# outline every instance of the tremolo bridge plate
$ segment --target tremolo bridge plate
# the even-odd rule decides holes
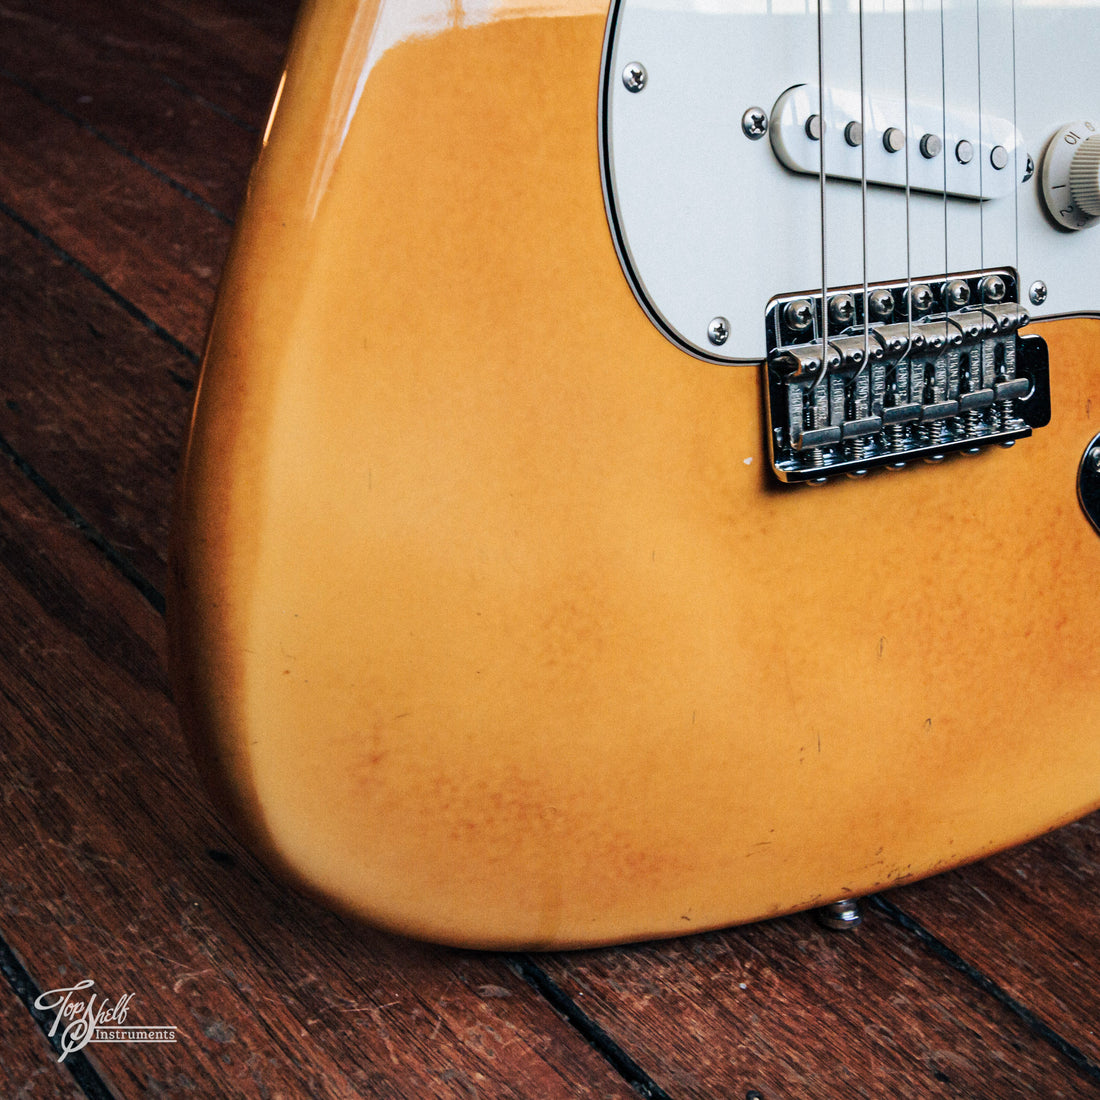
[[[1017,332],[1030,319],[1020,305],[1015,273],[1002,271],[875,284],[844,290],[786,296],[774,299],[767,309],[767,397],[772,465],[780,480],[816,482],[838,474],[860,475],[875,466],[901,467],[914,460],[939,461],[952,451],[972,452],[990,444],[1008,446],[1050,422],[1050,400],[1046,345],[1042,339]]]

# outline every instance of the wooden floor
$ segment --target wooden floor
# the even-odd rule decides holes
[[[1100,815],[981,865],[871,899],[857,934],[826,933],[810,915],[657,945],[529,957],[461,952],[402,942],[337,918],[279,886],[227,833],[200,788],[180,736],[164,670],[162,615],[169,502],[212,298],[293,17],[292,0],[2,0],[0,7],[0,723],[4,753],[0,830],[0,1097],[677,1097],[780,1100],[867,1097],[1100,1097]],[[125,1025],[173,1026],[176,1043],[93,1043],[65,1054],[50,993],[90,978],[101,1001],[127,1000]]]

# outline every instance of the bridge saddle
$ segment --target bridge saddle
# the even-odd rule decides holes
[[[1030,319],[1019,303],[1016,276],[1008,270],[922,280],[872,284],[868,287],[775,298],[767,308],[768,353],[766,385],[773,470],[781,480],[817,482],[838,474],[861,476],[874,466],[902,467],[915,460],[940,461],[953,451],[972,453],[991,444],[1010,446],[1050,421],[1050,400],[1046,344],[1040,337],[1018,334]]]

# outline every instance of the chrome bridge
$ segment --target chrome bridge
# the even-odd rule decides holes
[[[1017,280],[1012,271],[1001,271],[868,285],[866,299],[862,288],[779,297],[767,307],[767,397],[772,465],[780,480],[817,482],[842,473],[859,477],[875,466],[898,468],[918,459],[937,462],[953,451],[972,453],[991,444],[1010,446],[1050,421],[1050,402],[1046,344],[1040,337],[1018,335],[1030,319],[1019,303]]]

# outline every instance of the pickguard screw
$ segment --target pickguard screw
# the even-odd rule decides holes
[[[1046,301],[1048,294],[1048,288],[1044,281],[1038,280],[1031,284],[1029,291],[1029,300],[1034,305],[1041,305]]]
[[[634,93],[640,92],[646,86],[648,75],[644,66],[638,62],[631,62],[625,66],[622,75],[623,83],[627,90]]]
[[[728,320],[724,317],[718,316],[711,321],[708,327],[708,337],[711,343],[719,346],[724,344],[727,340],[730,334],[730,328]]]
[[[1028,182],[1032,177],[1035,170],[1035,163],[1032,156],[1028,155],[1026,165],[1025,173],[1021,182]]]
[[[758,140],[766,134],[768,129],[768,116],[762,107],[754,106],[746,110],[742,117],[741,124],[743,132],[750,140]]]

